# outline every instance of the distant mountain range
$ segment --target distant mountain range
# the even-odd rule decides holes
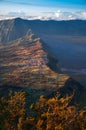
[[[21,37],[25,35],[30,27],[31,30],[32,28],[33,33],[38,36],[49,35],[67,36],[86,36],[86,21],[84,20],[77,20],[61,21],[55,21],[51,20],[47,21],[35,20],[24,20],[20,18],[15,18],[17,19],[9,20],[0,21],[0,43],[6,43],[13,40],[17,40],[16,39]],[[17,29],[17,33],[16,31]]]
[[[58,61],[54,55],[50,51],[47,45],[38,37],[37,36],[44,34],[53,35],[51,34],[66,35],[86,35],[86,21],[77,21],[79,20],[71,21],[58,21],[60,22],[54,21],[37,21],[39,20],[33,21],[24,20],[22,19],[19,18],[11,20],[0,21],[0,86],[2,91],[4,91],[4,87],[6,92],[9,87],[11,89],[15,87],[21,87],[30,94],[36,91],[36,96],[34,99],[38,97],[42,94],[46,94],[47,96],[51,96],[58,92],[59,91],[61,95],[61,96],[65,96],[67,94],[72,95],[70,94],[74,94],[73,99],[76,100],[80,100],[80,95],[82,95],[84,91],[84,89],[81,85],[66,74],[62,74],[60,70]]]

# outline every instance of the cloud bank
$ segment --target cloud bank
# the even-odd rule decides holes
[[[2,15],[4,14],[0,14],[0,20],[6,19],[10,19],[18,17],[25,19],[32,20],[36,19],[45,20],[73,20],[77,19],[86,20],[86,11],[80,11],[72,12],[68,11],[56,10],[58,11],[50,12],[42,12],[38,15],[31,15],[31,14],[20,11],[18,12],[10,12],[6,14]]]

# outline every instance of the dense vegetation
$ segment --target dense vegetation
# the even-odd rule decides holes
[[[60,98],[59,100],[59,96],[53,97],[55,98],[46,99],[44,95],[40,96],[39,101],[36,103],[31,105],[30,108],[34,113],[32,116],[28,115],[28,110],[26,110],[26,99],[25,92],[14,92],[14,95],[11,91],[7,97],[2,97],[0,100],[0,130],[86,130],[86,111],[84,110],[77,110],[77,107],[75,106],[71,106],[69,105],[71,101],[72,97],[70,96],[64,97],[66,98]]]

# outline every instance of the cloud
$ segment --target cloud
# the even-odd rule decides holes
[[[69,12],[65,11],[67,12],[64,11],[58,10],[57,11],[53,13],[52,19],[59,20],[72,20],[77,19],[86,20],[86,11],[83,12],[83,11]]]
[[[81,19],[86,19],[86,12],[81,12],[81,16],[80,14]]]
[[[8,16],[13,17],[17,17],[15,16],[19,17],[17,16],[21,17],[23,16],[24,17],[26,15],[25,12],[19,11],[17,12],[10,12],[9,11]]]
[[[26,14],[26,13],[22,11],[12,12],[8,12],[10,13],[3,15],[4,14],[0,14],[0,19],[10,19],[14,18],[19,17],[26,19],[31,19],[29,20],[33,19],[48,20],[70,20],[79,19],[86,20],[86,11],[78,11],[74,12],[70,11],[72,12],[68,11],[56,10],[58,11],[48,12],[41,12],[40,14],[34,15]]]

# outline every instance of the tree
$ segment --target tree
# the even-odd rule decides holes
[[[12,93],[10,94],[9,95],[7,98],[1,98],[0,103],[0,120],[1,118],[0,122],[1,122],[0,124],[1,130],[5,130],[3,129],[10,130],[17,130],[17,123],[20,117],[24,117],[26,113],[25,106],[25,93],[23,92],[14,92],[13,96]],[[4,125],[4,129],[3,127]]]
[[[46,99],[44,95],[41,95],[38,102],[30,106],[31,110],[33,110],[35,114],[31,116],[29,116],[26,110],[25,106],[26,103],[25,92],[14,92],[14,94],[12,93],[11,92],[7,98],[4,97],[0,99],[0,130],[86,130],[86,110],[81,110],[79,111],[76,106],[71,106],[69,105],[72,98],[72,96],[68,96],[64,98],[59,98],[58,96],[48,99]]]
[[[86,130],[86,116],[84,113],[84,117],[82,113],[84,112],[82,111],[78,111],[76,107],[74,106],[69,106],[69,104],[71,100],[72,97],[70,96],[65,97],[67,98],[61,98],[59,99],[58,97],[47,99],[43,96],[41,96],[38,103],[31,105],[31,109],[32,109],[37,112],[37,116],[36,121],[37,119],[37,125],[36,123],[37,130]],[[85,112],[86,114],[86,111]]]

